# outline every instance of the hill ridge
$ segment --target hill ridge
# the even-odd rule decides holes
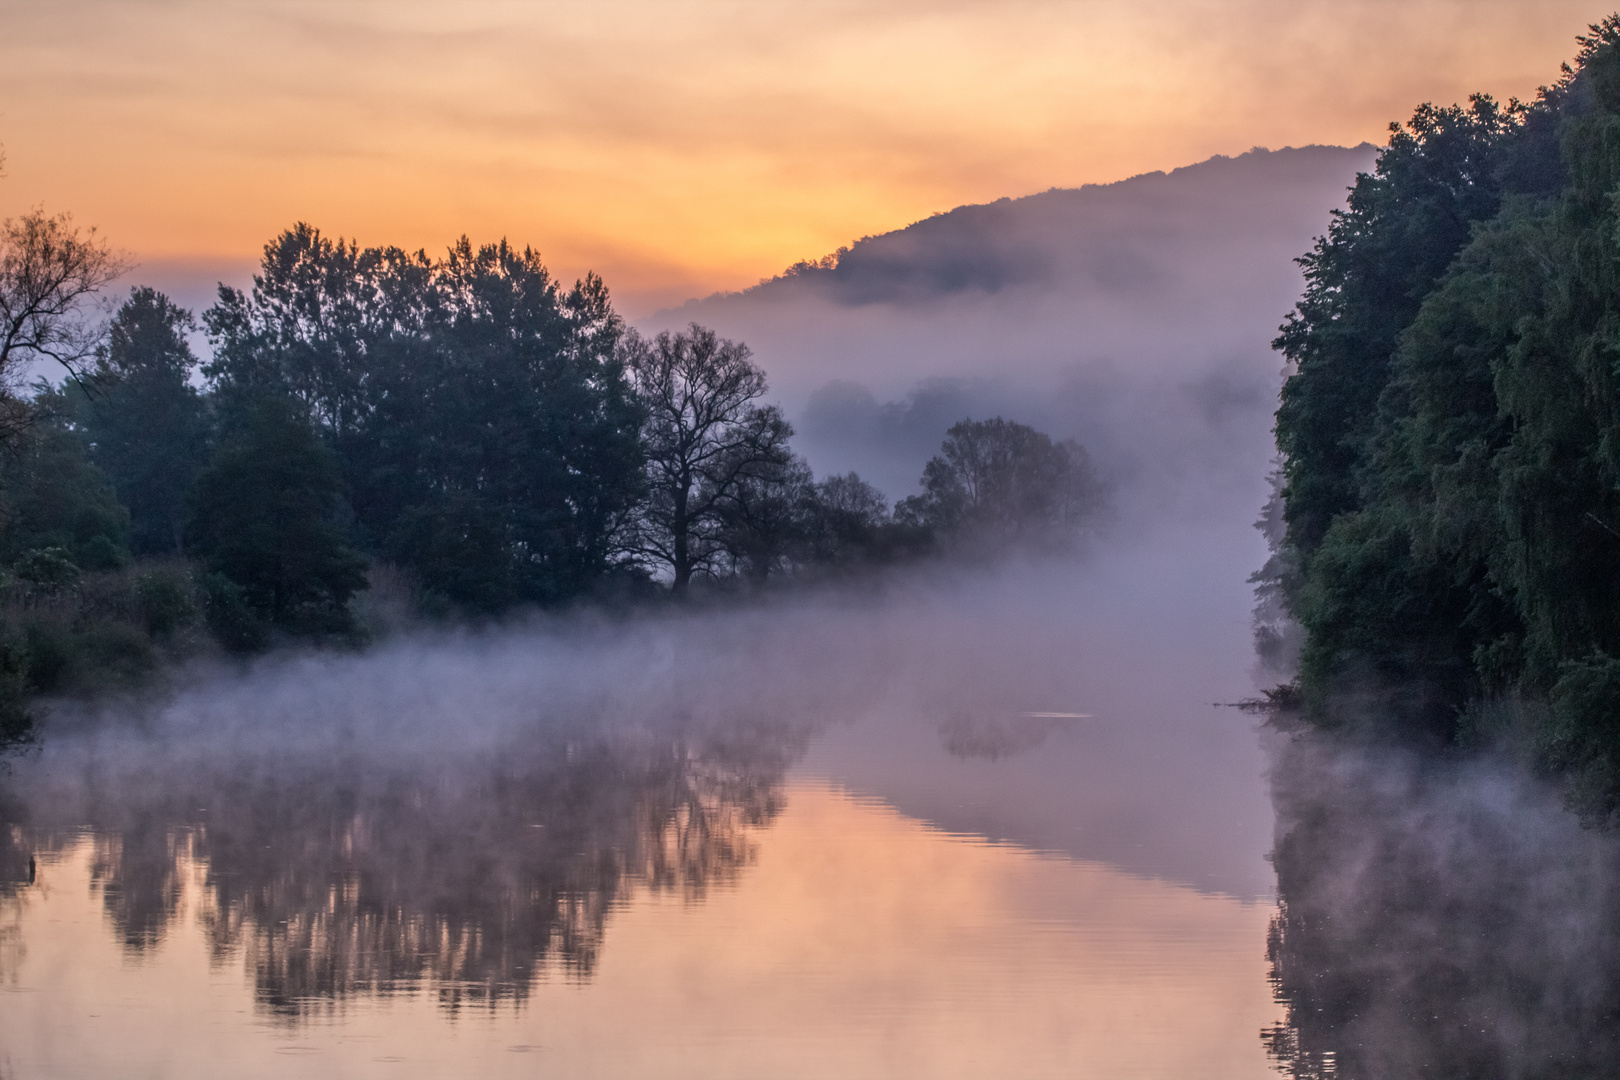
[[[929,253],[924,250],[882,252],[883,246],[918,240],[925,247],[932,242],[970,239],[995,244],[980,226],[993,223],[983,220],[992,215],[1034,213],[1051,204],[1135,191],[1157,182],[1198,179],[1220,168],[1284,156],[1300,160],[1326,155],[1370,154],[1377,147],[1366,141],[1352,147],[1316,143],[1273,149],[1257,146],[1237,155],[1216,154],[1200,161],[1166,170],[1153,170],[1102,183],[1087,183],[1074,187],[1053,186],[1040,191],[978,203],[965,203],[884,232],[867,234],[819,260],[800,260],[778,274],[741,289],[716,291],[653,314],[652,319],[667,318],[706,304],[736,300],[787,288],[836,286],[840,277],[866,276],[899,269],[896,263],[917,262]],[[985,261],[986,251],[975,251],[977,267],[960,266],[937,283],[945,287],[927,291],[949,293],[978,287],[991,292],[1035,275],[1031,266],[1006,266],[1007,259]],[[844,297],[843,303],[879,302],[897,297],[881,294],[868,298]],[[959,225],[978,234],[971,237],[948,237],[944,232]],[[862,261],[882,264],[861,266]]]

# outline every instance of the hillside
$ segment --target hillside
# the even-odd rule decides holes
[[[1374,147],[1316,146],[1220,157],[1165,173],[958,208],[890,233],[858,240],[828,265],[802,265],[746,291],[700,299],[642,321],[644,331],[700,322],[750,344],[800,431],[800,442],[819,471],[859,470],[896,498],[909,492],[922,463],[951,421],[996,412],[1082,440],[1116,481],[1132,484],[1154,503],[1201,492],[1255,499],[1270,453],[1269,426],[1281,364],[1268,343],[1303,285],[1295,260],[1321,234],[1357,172],[1371,166]]]

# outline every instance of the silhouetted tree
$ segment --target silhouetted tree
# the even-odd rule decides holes
[[[813,485],[808,493],[805,510],[803,561],[813,567],[845,569],[889,565],[918,559],[937,553],[938,543],[933,529],[912,519],[891,515],[883,494],[852,472],[829,477]]]
[[[750,361],[746,345],[719,338],[715,333],[694,323],[684,333],[661,333],[650,342],[634,337],[627,348],[628,363],[645,410],[642,440],[647,459],[647,497],[624,541],[629,553],[669,570],[674,592],[683,594],[695,572],[715,573],[727,552],[722,538],[729,506],[744,485],[780,483],[791,458],[787,443],[793,431],[776,407],[754,404],[766,391],[766,375]]]
[[[810,555],[809,545],[815,528],[815,487],[811,471],[801,458],[791,455],[779,463],[764,463],[742,476],[719,508],[719,528],[715,536],[724,549],[731,569],[759,585],[771,574],[783,572]]]
[[[19,397],[20,385],[28,378],[28,364],[38,360],[54,360],[76,376],[93,356],[100,339],[98,328],[80,317],[86,301],[128,268],[124,257],[95,236],[95,229],[79,230],[67,214],[49,216],[37,209],[19,218],[0,221],[0,442],[14,435],[27,423],[28,413]]]
[[[1082,526],[1091,523],[1102,506],[1103,490],[1082,447],[1072,440],[1054,442],[1041,431],[999,418],[983,421],[962,420],[949,429],[940,454],[927,462],[922,479],[923,493],[904,500],[897,509],[899,519],[930,528],[954,546],[989,551],[1012,545],[1059,546],[1072,540]]]
[[[0,454],[0,560],[10,564],[33,550],[54,549],[62,552],[77,570],[111,569],[127,560],[128,513],[119,502],[111,482],[90,458],[84,435],[73,423],[74,405],[63,391],[41,386],[27,405],[37,421],[12,441],[12,453]]]
[[[79,317],[86,301],[127,269],[127,260],[95,236],[96,229],[82,230],[72,224],[71,214],[48,215],[36,209],[19,218],[0,221],[0,373],[14,378],[18,364],[37,359],[55,360],[74,373],[93,356],[100,337],[95,328]]]
[[[186,515],[186,492],[208,456],[209,426],[207,404],[190,380],[197,362],[184,335],[196,327],[191,315],[151,288],[136,288],[112,320],[107,347],[94,369],[80,414],[96,464],[111,478],[120,499],[130,512],[130,545],[136,553],[182,552]]]
[[[346,603],[366,582],[364,558],[347,544],[337,522],[341,483],[332,454],[317,437],[295,401],[266,394],[247,410],[241,429],[227,439],[197,478],[191,494],[190,545],[206,566],[236,586],[249,609],[271,626],[295,634],[345,633],[352,626]]]
[[[600,279],[592,275],[564,290],[533,253],[503,243],[475,248],[464,237],[441,261],[391,248],[361,249],[301,224],[270,243],[251,295],[225,289],[204,319],[218,348],[208,369],[228,414],[231,399],[266,389],[302,401],[336,456],[359,524],[359,542],[411,570],[427,593],[453,607],[490,612],[518,603],[555,601],[580,593],[611,569],[612,539],[641,488],[640,412],[617,353],[623,326]]]

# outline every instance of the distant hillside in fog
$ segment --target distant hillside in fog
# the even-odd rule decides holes
[[[1357,172],[1372,167],[1375,149],[1314,146],[1219,157],[1165,173],[958,208],[890,233],[861,239],[830,260],[802,265],[748,290],[696,300],[639,322],[649,332],[697,321],[750,344],[801,434],[798,441],[820,473],[856,468],[896,498],[910,492],[923,461],[953,420],[996,412],[1084,442],[1110,474],[1156,503],[1237,483],[1250,494],[1269,457],[1269,416],[1281,366],[1268,343],[1302,286],[1296,259],[1323,232]]]
[[[955,208],[890,233],[863,238],[833,257],[834,266],[804,263],[745,292],[753,297],[808,292],[846,305],[923,303],[964,293],[986,293],[1061,283],[1102,292],[1126,293],[1171,285],[1193,253],[1258,239],[1322,217],[1322,186],[1340,193],[1355,170],[1367,167],[1373,148],[1368,144],[1352,149],[1318,146],[1277,151],[1255,150],[1235,158],[1221,156],[1167,173],[1157,171],[1107,185],[1094,184]]]

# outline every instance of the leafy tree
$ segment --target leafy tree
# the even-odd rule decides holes
[[[815,482],[808,466],[794,455],[786,463],[747,477],[738,484],[732,496],[722,504],[719,540],[725,551],[725,568],[758,584],[770,575],[867,566],[913,558],[930,552],[932,533],[927,527],[893,521],[883,495],[853,472]]]
[[[865,561],[878,556],[886,546],[884,542],[895,527],[889,519],[887,502],[881,492],[861,479],[855,472],[828,477],[816,484],[810,494],[811,508],[810,544],[812,561],[835,564]]]
[[[204,318],[217,347],[209,368],[228,426],[237,399],[250,401],[264,389],[300,400],[337,456],[364,546],[412,570],[429,595],[463,610],[493,611],[521,602],[552,602],[579,594],[612,569],[614,537],[641,489],[640,412],[617,351],[624,329],[599,278],[591,276],[565,290],[549,275],[536,253],[500,244],[474,248],[464,237],[441,261],[391,248],[361,249],[301,224],[269,243],[251,295],[226,289]]]
[[[1421,105],[1408,125],[1396,124],[1372,174],[1361,174],[1326,235],[1303,260],[1307,290],[1275,343],[1292,364],[1277,415],[1277,442],[1283,454],[1283,541],[1271,568],[1290,571],[1267,588],[1279,589],[1306,631],[1300,679],[1312,708],[1320,711],[1348,684],[1399,692],[1406,704],[1399,712],[1426,730],[1447,733],[1461,703],[1480,688],[1474,654],[1511,631],[1512,614],[1488,585],[1488,531],[1479,530],[1481,510],[1495,522],[1494,494],[1483,503],[1467,492],[1503,435],[1489,358],[1502,343],[1501,326],[1487,327],[1477,319],[1495,301],[1458,277],[1493,241],[1473,239],[1477,230],[1497,216],[1518,214],[1555,194],[1567,175],[1554,136],[1572,93],[1563,83],[1529,106],[1475,95],[1467,108]]]
[[[118,501],[111,482],[90,458],[83,433],[72,424],[70,399],[61,391],[41,386],[28,404],[37,421],[14,440],[9,453],[0,454],[0,560],[10,563],[38,549],[59,549],[80,570],[110,569],[127,561],[128,513]]]
[[[781,573],[808,559],[809,545],[815,525],[816,491],[810,467],[794,454],[779,463],[765,463],[744,473],[719,507],[719,527],[715,535],[731,568],[756,584],[763,583],[771,573]]]
[[[646,413],[641,436],[647,460],[647,496],[624,541],[629,552],[670,571],[674,593],[685,593],[694,574],[720,572],[727,552],[723,534],[730,514],[734,520],[745,486],[760,494],[786,481],[791,458],[787,443],[793,431],[776,407],[754,404],[767,390],[766,374],[750,361],[747,346],[719,338],[715,333],[694,323],[681,334],[661,333],[650,342],[635,337],[628,341],[628,363]]]
[[[347,603],[366,582],[364,558],[347,544],[336,520],[340,504],[341,482],[333,455],[314,432],[296,402],[267,394],[249,409],[242,428],[225,442],[196,480],[191,496],[190,546],[206,567],[234,584],[246,606],[271,627],[293,633],[318,635],[347,632],[352,628]]]
[[[207,405],[190,380],[197,363],[185,335],[196,327],[191,315],[154,289],[136,287],[112,320],[108,343],[89,380],[81,416],[95,462],[111,479],[123,504],[130,510],[130,544],[137,553],[182,553],[187,490],[207,458],[210,433]]]
[[[1344,690],[1374,688],[1397,708],[1377,710],[1404,728],[1451,735],[1472,731],[1487,695],[1516,696],[1548,761],[1574,773],[1581,802],[1600,817],[1620,809],[1620,698],[1615,666],[1620,650],[1620,381],[1620,216],[1613,199],[1620,174],[1620,15],[1591,28],[1572,67],[1532,105],[1475,116],[1474,131],[1496,114],[1488,153],[1435,157],[1432,175],[1395,193],[1399,206],[1422,207],[1421,193],[1496,186],[1495,199],[1478,198],[1469,238],[1434,280],[1412,275],[1394,348],[1330,349],[1341,327],[1387,318],[1395,301],[1314,280],[1280,343],[1298,364],[1278,419],[1279,441],[1288,456],[1288,542],[1298,573],[1289,600],[1307,635],[1300,678],[1306,702],[1318,718],[1332,720]],[[1456,228],[1402,212],[1353,235],[1336,227],[1317,255],[1353,264],[1360,244],[1373,253],[1430,236],[1439,251]],[[1333,367],[1361,389],[1343,395]],[[1557,168],[1536,162],[1551,147],[1558,150]],[[1400,159],[1411,145],[1393,142],[1385,156]],[[1338,485],[1339,496],[1325,497],[1324,477]],[[1365,408],[1376,385],[1376,410]]]
[[[459,563],[461,575],[477,565],[493,566],[512,586],[507,602],[551,602],[579,594],[610,570],[617,531],[639,496],[642,484],[641,411],[617,349],[624,325],[612,309],[605,286],[593,276],[563,291],[531,251],[518,252],[503,243],[474,249],[463,238],[438,270],[447,322],[437,336],[447,360],[431,383],[414,380],[425,398],[420,416],[400,415],[401,427],[421,433],[418,462],[433,485],[416,504],[431,513],[444,506],[453,522],[472,518],[471,536],[500,537],[504,558]],[[373,430],[383,432],[392,411],[384,409]]]
[[[1081,527],[1093,522],[1102,502],[1103,490],[1082,447],[1073,441],[1056,442],[1032,428],[997,417],[986,421],[962,420],[949,429],[940,454],[926,464],[922,480],[923,493],[904,500],[897,509],[897,517],[931,529],[960,549],[996,551],[1012,546],[1060,546],[1072,540]]]
[[[1290,544],[1306,553],[1320,543],[1333,516],[1361,506],[1361,484],[1392,356],[1426,295],[1470,238],[1473,224],[1494,215],[1501,204],[1500,162],[1504,136],[1523,119],[1519,107],[1504,109],[1488,95],[1474,95],[1468,108],[1421,105],[1408,125],[1391,124],[1391,136],[1372,173],[1359,175],[1344,210],[1335,211],[1328,233],[1299,262],[1306,274],[1306,292],[1274,343],[1295,369],[1284,386],[1277,418],[1277,440],[1284,457],[1286,513]]]

